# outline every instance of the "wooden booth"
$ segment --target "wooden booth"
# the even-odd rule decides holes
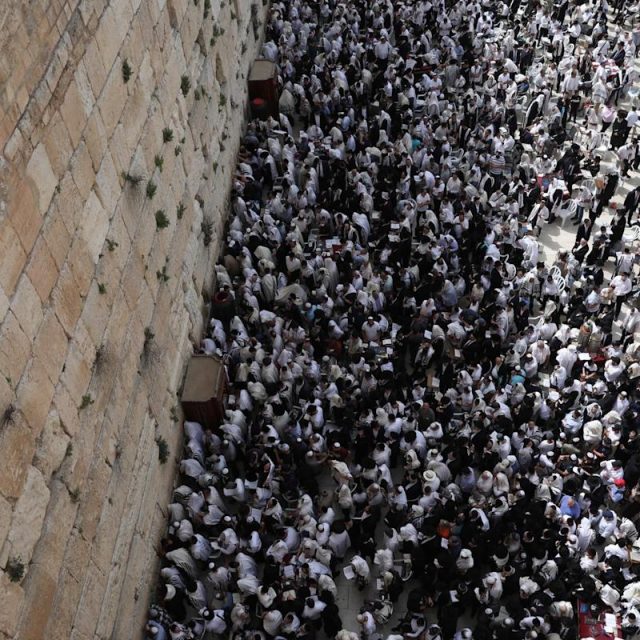
[[[222,360],[216,356],[206,355],[193,355],[189,362],[182,391],[181,402],[184,414],[187,420],[197,422],[210,429],[216,427],[222,423],[224,414],[224,399],[227,383],[226,371]]]
[[[276,65],[268,60],[264,59],[256,59],[251,69],[248,81],[249,98],[253,116],[266,119],[269,115],[277,119],[279,116],[279,95],[277,85],[277,72]]]

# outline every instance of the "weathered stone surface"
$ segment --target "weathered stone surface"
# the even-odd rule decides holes
[[[39,296],[29,277],[25,274],[21,279],[11,305],[12,310],[26,336],[31,340],[33,340],[43,319],[42,304]]]
[[[35,565],[30,570],[26,603],[20,635],[23,640],[36,640],[42,637],[42,630],[45,626],[53,610],[55,594],[58,588],[57,575],[53,576],[45,571],[41,566]]]
[[[85,105],[84,105],[75,80],[72,81],[66,93],[64,101],[60,108],[60,115],[69,133],[72,143],[75,148],[81,139],[82,131],[82,123],[87,117]]]
[[[44,140],[45,147],[52,171],[55,176],[61,176],[65,173],[68,163],[73,151],[72,142],[65,123],[60,113],[55,113],[47,130],[47,134]]]
[[[83,201],[86,200],[93,186],[95,179],[95,175],[89,153],[85,143],[81,142],[77,148],[71,161],[71,170],[75,184]]]
[[[2,549],[10,529],[12,514],[12,508],[10,503],[4,498],[0,496],[0,549]]]
[[[14,290],[26,262],[27,255],[21,244],[18,236],[10,221],[5,219],[0,226],[0,283],[7,295],[11,295]]]
[[[72,334],[78,319],[82,310],[82,299],[78,285],[70,267],[66,264],[61,273],[56,287],[53,292],[53,296],[54,308],[61,323],[68,335]]]
[[[21,379],[17,392],[17,403],[35,437],[39,436],[45,424],[50,404],[54,394],[55,387],[48,377],[41,356],[36,356],[30,362],[29,367]]]
[[[4,321],[0,330],[0,371],[10,382],[12,386],[17,385],[31,354],[31,341],[21,328],[17,319],[14,313],[9,312],[6,316]]]
[[[47,218],[43,227],[42,236],[46,244],[50,254],[54,261],[58,270],[64,265],[71,242],[71,235],[65,224],[63,217],[59,212],[59,205],[50,214]]]
[[[109,226],[109,215],[101,203],[95,191],[91,191],[88,198],[79,227],[79,235],[84,241],[87,253],[93,264],[97,263]],[[78,266],[89,282],[94,272],[91,268],[91,273],[86,273],[90,268],[88,263],[79,265]]]
[[[10,305],[9,300],[4,291],[0,285],[0,325],[4,320]]]
[[[43,430],[39,440],[34,460],[34,466],[40,471],[47,482],[49,482],[53,473],[59,469],[66,456],[67,448],[70,442],[70,437],[64,432],[58,412],[54,409],[48,416]]]
[[[0,560],[19,553],[28,564],[26,578],[19,584],[9,583],[0,561],[0,638],[64,640],[133,636],[141,627],[156,563],[154,548],[165,521],[156,504],[165,503],[173,481],[166,465],[161,471],[154,442],[156,420],[166,425],[190,346],[189,339],[198,339],[202,324],[200,292],[207,280],[216,249],[206,250],[198,236],[202,213],[215,220],[223,214],[232,171],[212,173],[211,160],[202,154],[204,143],[215,154],[223,121],[216,102],[220,81],[241,102],[245,86],[234,87],[230,72],[221,81],[220,68],[246,70],[258,47],[229,23],[229,9],[212,2],[211,17],[203,21],[203,7],[188,0],[39,0],[30,7],[28,22],[20,0],[6,0],[8,21],[0,33],[0,149],[2,153],[0,207],[0,413],[13,404],[15,413],[0,431]],[[220,166],[232,162],[241,118],[223,120],[230,139],[218,160]],[[193,89],[185,98],[180,91],[181,75],[189,76],[193,88],[203,87],[214,99],[196,101]],[[145,326],[156,333],[152,358],[141,359]],[[172,222],[168,229],[157,230],[153,214],[163,208]],[[226,28],[213,47],[197,44],[209,42],[215,23]],[[165,433],[173,452],[179,446],[180,430]],[[146,198],[146,184],[151,177],[158,188],[154,199]],[[195,193],[205,196],[205,212],[192,206]],[[161,285],[155,273],[166,265],[170,281]],[[122,172],[143,178],[137,187],[123,180]],[[172,128],[174,141],[163,144],[162,128]],[[126,58],[133,73],[125,83],[122,66]],[[174,212],[181,202],[188,208],[180,222]],[[157,154],[164,159],[163,172],[154,165]],[[82,409],[84,395],[91,399]]]
[[[58,277],[58,268],[43,236],[40,236],[33,250],[27,269],[27,274],[38,294],[40,298],[41,303],[46,303]]]
[[[16,630],[22,607],[24,600],[24,591],[20,585],[10,581],[6,573],[0,571],[0,591],[3,595],[2,604],[0,608],[0,629],[9,636],[13,636]]]
[[[122,190],[120,184],[120,179],[118,175],[110,153],[106,153],[103,157],[100,167],[96,176],[96,192],[103,207],[106,211],[109,218],[113,215]]]
[[[35,467],[30,467],[27,472],[25,485],[15,507],[10,530],[3,552],[3,559],[10,557],[18,557],[26,565],[30,562],[35,546],[40,536],[50,495],[49,489],[41,473]]]
[[[39,330],[35,345],[35,349],[39,356],[45,372],[54,385],[57,381],[63,368],[69,340],[53,309],[49,309]]]
[[[56,177],[52,169],[45,145],[41,143],[36,148],[27,166],[27,175],[34,183],[38,196],[38,204],[40,213],[44,215],[48,208],[58,182]]]

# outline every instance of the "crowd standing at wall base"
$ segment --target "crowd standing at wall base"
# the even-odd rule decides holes
[[[318,636],[346,640],[572,639],[580,637],[634,638],[640,630],[640,546],[636,524],[640,511],[640,338],[640,314],[633,299],[637,267],[635,219],[640,189],[628,187],[640,164],[636,128],[634,68],[640,35],[632,7],[599,1],[546,3],[415,0],[283,0],[272,4],[263,55],[277,64],[281,84],[280,117],[250,123],[242,144],[234,182],[227,240],[218,268],[212,320],[201,351],[224,358],[231,386],[223,425],[211,429],[186,421],[184,456],[162,546],[163,568],[145,633],[152,638],[312,639]],[[340,572],[363,590],[375,579],[375,599],[364,604],[353,629],[343,624],[335,578]],[[575,225],[576,240],[545,263],[537,235],[551,224]],[[622,192],[624,207],[611,206]]]

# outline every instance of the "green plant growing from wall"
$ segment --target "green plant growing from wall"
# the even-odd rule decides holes
[[[158,457],[161,464],[165,464],[169,459],[170,451],[169,446],[165,438],[161,436],[156,437],[156,441],[158,448]]]
[[[0,422],[3,427],[9,424],[13,424],[15,419],[16,409],[15,405],[11,402],[5,409],[2,414],[2,418],[1,418]]]
[[[164,282],[165,283],[169,281],[170,277],[167,272],[167,265],[165,264],[162,268],[161,270],[157,270],[156,273],[157,278],[160,282]]]
[[[94,404],[94,400],[90,394],[86,394],[82,396],[81,404],[78,408],[79,411],[81,411],[93,404]]]
[[[132,69],[127,59],[125,59],[122,64],[122,75],[123,81],[124,83],[128,83],[133,73]]]
[[[146,327],[144,331],[144,337],[143,350],[147,348],[153,341],[155,337],[155,335],[151,329],[150,327]]]
[[[106,294],[107,290],[107,288],[105,284],[103,283],[98,283],[98,290],[101,295],[102,295]]]
[[[172,405],[170,412],[170,415],[172,422],[177,423],[179,422],[179,418],[178,409],[176,405]]]
[[[185,204],[181,203],[177,206],[176,213],[177,219],[180,220],[182,219],[186,209]]]
[[[209,220],[204,219],[201,224],[201,230],[203,234],[203,242],[205,246],[209,246],[213,238],[213,222]]]
[[[106,241],[107,247],[109,252],[113,252],[119,245],[118,242],[114,241],[110,239],[106,239]]]
[[[207,18],[210,13],[211,9],[211,0],[204,0],[204,7],[203,18]]]
[[[7,562],[5,569],[10,581],[16,583],[21,581],[24,576],[25,572],[25,566],[19,557],[13,557],[15,558],[10,558]]]
[[[170,128],[166,127],[162,129],[163,143],[167,143],[173,141],[174,135],[174,131]]]
[[[146,196],[150,201],[155,195],[157,190],[157,186],[153,181],[149,180],[147,183],[146,190]]]
[[[182,74],[181,79],[181,86],[180,84],[182,94],[186,97],[188,94],[190,90],[191,86],[191,82],[188,76]]]
[[[107,364],[108,360],[107,348],[105,344],[102,344],[96,347],[94,356],[93,367],[94,371],[99,372],[103,370]]]
[[[133,186],[137,186],[143,179],[143,177],[138,175],[131,174],[123,171],[121,175],[124,182]]]
[[[164,229],[170,226],[170,221],[163,210],[158,210],[155,214],[156,226],[158,230]]]
[[[227,103],[227,99],[225,94],[223,93],[221,93],[219,97],[219,106],[220,108],[224,108],[225,107]]]
[[[181,146],[179,145],[177,145],[174,150],[175,155],[176,157],[179,156],[182,150]]]
[[[155,341],[155,335],[149,326],[144,329],[144,339],[142,348],[141,359],[142,364],[145,366],[150,364],[156,360],[157,352]]]
[[[157,154],[154,158],[154,164],[157,169],[161,172],[163,171],[164,159],[161,155]]]

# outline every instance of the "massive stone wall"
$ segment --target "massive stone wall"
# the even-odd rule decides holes
[[[174,408],[185,361],[203,325],[203,293],[209,286],[246,105],[246,76],[258,47],[257,34],[267,8],[260,0],[5,0],[0,3],[0,446],[0,638],[131,638],[139,635],[157,561],[155,547],[162,532],[180,435]],[[159,463],[159,437],[167,440],[172,454],[166,465]]]

